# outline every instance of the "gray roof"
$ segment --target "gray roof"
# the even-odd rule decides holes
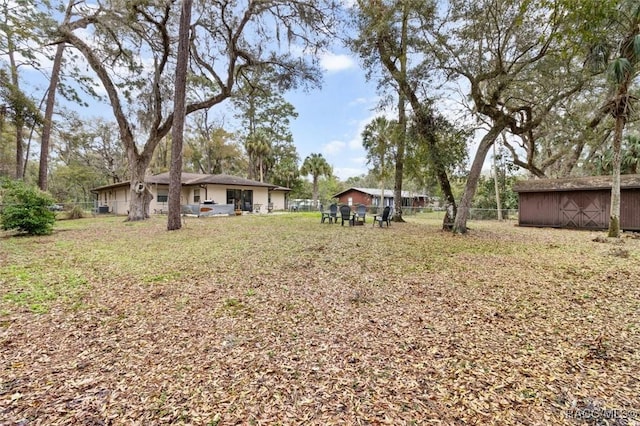
[[[277,185],[246,179],[241,177],[223,174],[217,174],[213,175],[209,174],[189,173],[182,173],[181,180],[183,185],[217,184],[241,186],[253,186],[275,188],[278,186]],[[170,175],[169,171],[156,175],[147,177],[146,179],[147,183],[165,184],[169,185]]]
[[[588,176],[586,177],[578,177],[551,179],[534,179],[519,181],[514,184],[513,189],[516,192],[540,192],[559,191],[582,190],[594,190],[611,189],[612,183],[612,176]],[[621,175],[621,188],[640,188],[640,175]]]
[[[335,198],[342,194],[351,190],[353,190],[373,196],[380,197],[381,195],[381,188],[369,188],[351,187],[334,195],[334,199]],[[405,198],[422,197],[429,197],[425,194],[418,194],[408,191],[403,190],[401,193],[401,197]],[[384,196],[388,198],[393,198],[394,194],[394,189],[384,189]]]
[[[232,186],[242,186],[265,187],[282,191],[290,191],[290,189],[272,184],[243,178],[241,177],[223,174],[217,174],[213,175],[209,174],[191,173],[182,172],[181,181],[182,185],[189,186],[207,184],[214,184]],[[169,185],[170,179],[170,173],[166,172],[160,174],[146,177],[145,180],[148,183],[165,185]],[[93,191],[121,186],[128,186],[131,184],[127,181],[95,188]]]

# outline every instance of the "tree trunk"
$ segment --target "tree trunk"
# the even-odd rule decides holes
[[[15,127],[16,152],[15,177],[17,180],[21,179],[23,172],[24,144],[23,146],[23,128],[22,111],[17,110],[18,106],[14,104],[15,112]],[[19,89],[19,83],[17,67],[15,56],[15,47],[11,35],[8,35],[7,40],[7,45],[9,62],[11,83],[17,92]]]
[[[496,147],[494,142],[493,147],[493,159],[494,179],[495,193],[497,213],[497,218],[500,222],[503,220],[500,195],[499,184],[498,167],[496,155]]]
[[[15,177],[17,180],[21,180],[23,176],[24,160],[24,145],[23,128],[24,124],[22,118],[16,118],[15,123],[16,127],[15,131],[16,135],[16,162]]]
[[[189,55],[189,32],[191,16],[192,0],[183,0],[180,21],[175,84],[174,111],[174,120],[172,130],[172,144],[170,178],[168,202],[168,209],[169,207],[167,230],[177,230],[181,228],[181,215],[180,198],[182,186],[181,182],[182,166],[182,158],[185,118],[186,116],[186,83]]]
[[[48,162],[50,147],[50,138],[51,134],[53,113],[55,106],[55,100],[64,48],[64,43],[60,43],[57,47],[54,59],[47,96],[45,111],[44,122],[41,140],[38,182],[38,186],[41,190],[46,191],[48,186]]]
[[[318,194],[318,178],[317,176],[313,176],[312,189],[313,205],[316,206],[317,206]]]
[[[153,197],[145,181],[146,170],[150,161],[144,161],[144,157],[140,157],[132,160],[130,157],[131,171],[130,202],[127,221],[139,221],[149,218],[149,206]]]
[[[612,178],[611,203],[610,208],[610,219],[608,231],[608,236],[610,237],[619,238],[621,233],[620,222],[620,215],[621,193],[620,183],[621,167],[621,149],[622,135],[625,124],[625,119],[623,115],[621,115],[616,118],[615,129],[612,146],[613,155],[612,162],[613,169]]]
[[[406,116],[406,96],[401,88],[398,92],[398,119],[399,135],[395,138],[396,150],[395,166],[394,187],[394,203],[393,216],[392,220],[396,222],[404,222],[402,215],[402,198],[403,176],[405,154],[406,132],[407,123]],[[407,73],[407,56],[408,34],[408,5],[403,2],[400,47],[400,77],[406,85]]]
[[[402,196],[403,178],[404,162],[405,140],[405,133],[406,129],[401,128],[401,134],[399,138],[402,141],[398,141],[396,146],[397,150],[394,183],[394,207],[392,220],[395,222],[404,222],[402,215]]]
[[[48,162],[50,147],[50,140],[52,125],[52,119],[55,106],[55,98],[60,74],[65,43],[61,42],[57,46],[54,58],[47,95],[43,127],[41,141],[39,168],[38,185],[41,190],[46,191],[48,186]],[[64,24],[68,23],[71,15],[72,7],[76,2],[72,0],[68,4],[65,15]]]
[[[467,223],[472,201],[476,191],[479,178],[481,174],[483,165],[489,150],[499,135],[504,130],[504,125],[499,123],[495,123],[489,131],[482,139],[477,151],[466,183],[464,192],[459,204],[458,209],[453,226],[454,233],[466,234],[467,230]]]

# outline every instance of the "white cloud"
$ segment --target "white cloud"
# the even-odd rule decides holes
[[[322,149],[322,153],[325,155],[329,156],[343,152],[346,146],[345,142],[336,140],[335,140],[323,145]]]
[[[348,105],[351,106],[366,105],[371,103],[371,100],[365,97],[360,97],[351,101]]]
[[[358,134],[348,142],[348,145],[351,150],[354,150],[363,149],[361,136]]]
[[[366,167],[367,160],[365,156],[361,156],[363,157],[354,157],[352,160],[353,163],[361,166]]]
[[[352,57],[344,54],[336,54],[328,52],[321,55],[320,59],[320,63],[323,69],[329,72],[337,72],[357,67],[356,66],[356,63]]]
[[[342,182],[350,177],[354,177],[362,175],[367,173],[367,170],[364,168],[355,168],[342,167],[338,168],[334,168],[333,172],[335,176],[337,176]]]

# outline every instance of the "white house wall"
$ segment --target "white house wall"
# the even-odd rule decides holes
[[[271,201],[273,208],[274,211],[283,210],[285,209],[285,193],[281,191],[274,191],[272,192],[271,193]]]
[[[97,207],[108,207],[108,211],[109,213],[126,215],[129,208],[129,199],[128,195],[130,190],[128,187],[115,187],[117,188],[108,189],[98,192],[97,203]]]
[[[244,190],[249,190],[253,191],[253,205],[260,204],[260,212],[267,212],[267,208],[269,201],[269,195],[268,188],[264,187],[238,186],[229,186],[209,184],[206,188],[188,187],[182,187],[180,204],[199,204],[194,199],[194,190],[200,189],[200,204],[207,200],[212,200],[216,203],[221,204],[225,204],[227,199],[227,189]],[[97,202],[99,206],[108,206],[110,213],[121,215],[128,215],[129,205],[129,197],[130,189],[128,186],[102,190],[98,192]],[[148,186],[153,196],[149,208],[150,214],[159,213],[166,213],[168,209],[168,202],[158,202],[158,191],[168,192],[168,185],[161,185],[153,184]],[[284,210],[285,202],[284,192],[273,192],[271,196],[274,210]]]

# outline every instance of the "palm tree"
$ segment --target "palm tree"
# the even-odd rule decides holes
[[[397,122],[394,120],[389,120],[381,116],[376,118],[366,126],[361,135],[363,146],[367,152],[367,162],[377,169],[376,173],[379,179],[381,192],[379,210],[382,211],[384,202],[384,195],[385,179],[390,176],[391,171],[390,167],[393,160],[392,153],[394,133],[397,127]]]
[[[320,176],[330,177],[332,174],[332,168],[321,154],[313,153],[305,158],[300,171],[301,175],[312,175],[313,201],[314,206],[317,206],[318,194],[318,181]]]
[[[625,139],[626,139],[624,154],[622,157],[622,168],[628,173],[637,174],[640,169],[640,137],[637,135],[627,135]]]
[[[272,148],[267,136],[263,130],[258,129],[248,137],[245,145],[249,159],[249,177],[253,179],[258,177],[260,182],[263,182],[264,176],[264,165],[266,157],[271,153]]]
[[[611,92],[602,109],[603,113],[611,114],[615,121],[614,134],[612,144],[612,157],[613,179],[611,197],[610,219],[608,233],[609,237],[620,237],[620,180],[622,157],[622,139],[624,129],[632,109],[634,98],[630,93],[630,87],[640,70],[638,66],[640,62],[640,4],[635,0],[629,0],[618,6],[618,14],[616,22],[620,24],[620,33],[623,34],[614,50],[613,59],[608,63],[607,74],[613,84]],[[605,44],[600,44],[598,49],[593,50],[595,60],[606,61],[610,59]]]
[[[274,166],[273,173],[273,180],[270,180],[270,183],[281,185],[290,188],[293,183],[299,176],[299,172],[296,161],[290,158],[285,158],[283,161],[279,162]]]

